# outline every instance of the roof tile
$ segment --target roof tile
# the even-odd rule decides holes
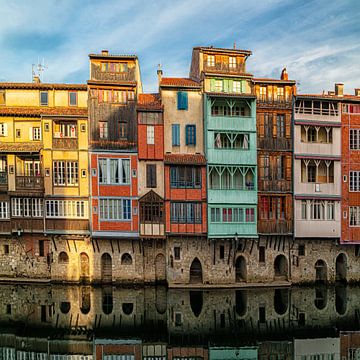
[[[199,88],[201,87],[200,83],[188,78],[175,78],[165,77],[161,79],[160,86],[180,87],[184,87]]]
[[[0,153],[6,152],[11,153],[15,153],[24,152],[28,153],[29,152],[39,152],[42,148],[42,144],[38,142],[31,143],[29,142],[3,142],[1,143],[0,144]]]
[[[159,94],[139,94],[138,97],[138,101],[137,106],[138,110],[162,110],[163,108],[160,98]]]
[[[75,84],[53,83],[33,83],[7,82],[0,82],[0,89],[44,89],[50,90],[54,89],[59,90],[87,90],[87,85],[85,84]]]
[[[165,154],[164,160],[165,164],[169,164],[188,165],[206,165],[206,159],[204,155],[200,154]]]
[[[0,116],[23,116],[34,117],[44,115],[48,115],[65,116],[69,115],[78,116],[87,116],[88,112],[87,108],[63,107],[28,107],[24,106],[22,107],[0,107]]]

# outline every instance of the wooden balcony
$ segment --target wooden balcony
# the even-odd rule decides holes
[[[53,148],[55,149],[72,150],[76,150],[78,147],[78,139],[76,138],[53,138]]]
[[[260,149],[264,149],[274,151],[278,150],[281,151],[291,151],[292,149],[292,140],[290,139],[284,138],[264,137],[258,137],[257,142],[259,150]]]
[[[89,221],[86,219],[46,219],[45,230],[45,232],[52,232],[61,234],[72,233],[80,232],[85,233],[89,232]]]
[[[127,71],[123,72],[119,72],[101,71],[100,67],[94,64],[91,64],[91,74],[92,80],[99,81],[107,81],[115,83],[119,82],[128,81],[136,81],[134,69],[128,69]]]
[[[275,192],[290,192],[291,190],[291,180],[280,179],[280,180],[275,179],[269,180],[259,179],[258,182],[258,191]]]
[[[140,222],[140,236],[145,237],[161,237],[165,236],[165,224],[161,223],[156,223]]]
[[[4,172],[0,172],[0,191],[7,191],[8,187],[8,176],[6,171],[2,171]]]
[[[264,220],[258,220],[258,232],[262,234],[292,234],[293,230],[293,224],[291,220],[281,220],[271,219],[268,219]]]
[[[43,233],[44,229],[44,223],[43,218],[12,218],[11,221],[11,229],[13,233],[15,233],[19,230],[20,230],[24,233]]]
[[[44,190],[44,180],[42,176],[24,176],[16,175],[16,191],[20,191],[39,192],[43,192]]]
[[[211,65],[206,61],[204,61],[203,66],[203,70],[206,72],[218,73],[235,74],[244,74],[245,72],[245,64],[231,64],[218,62]]]
[[[0,223],[0,234],[11,234],[11,224],[10,220],[1,220]]]
[[[278,96],[274,98],[261,94],[257,99],[257,106],[260,107],[264,106],[267,107],[274,107],[291,108],[292,106],[292,97],[288,98],[284,96]]]

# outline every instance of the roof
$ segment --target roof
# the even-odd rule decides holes
[[[163,108],[160,98],[159,94],[139,94],[138,96],[137,109],[140,110],[162,110]]]
[[[103,59],[103,58],[120,60],[124,59],[125,60],[132,59],[136,60],[138,58],[137,55],[133,54],[99,54],[91,53],[93,54],[89,54],[89,58],[99,58]]]
[[[325,94],[298,94],[297,93],[296,98],[304,98],[313,99],[326,100],[347,101],[345,100],[352,101],[360,101],[360,96],[350,95],[345,94],[345,95],[342,96]]]
[[[163,87],[173,87],[192,88],[201,88],[201,84],[189,78],[175,78],[165,77],[161,79],[160,86]]]
[[[211,47],[194,47],[194,50],[198,50],[210,52],[228,53],[235,54],[252,55],[252,51],[248,50],[240,49],[222,48],[218,48],[210,46]]]
[[[87,90],[87,85],[85,84],[79,84],[49,83],[36,83],[30,82],[32,83],[8,82],[0,82],[0,89],[29,89],[52,90]]]
[[[206,159],[204,155],[198,154],[165,154],[164,159],[165,164],[189,165],[206,165]]]
[[[272,83],[289,84],[296,84],[296,81],[294,80],[284,80],[280,79],[264,78],[254,78],[251,80],[255,83]]]
[[[0,145],[0,153],[6,152],[9,153],[20,153],[39,152],[42,148],[42,144],[38,142],[11,142],[7,143],[5,142],[1,142]]]
[[[103,80],[88,80],[87,83],[89,85],[94,85],[104,87],[102,86],[121,87],[126,87],[124,86],[135,87],[137,84],[137,82],[132,80],[122,80],[118,82]]]
[[[58,116],[77,116],[86,117],[88,116],[88,112],[87,108],[67,107],[25,107],[27,106],[19,107],[4,107],[0,106],[0,116],[16,116],[35,117],[39,117],[43,115]]]

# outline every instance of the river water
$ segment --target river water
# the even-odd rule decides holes
[[[205,290],[169,289],[162,287],[139,287],[135,288],[50,285],[7,285],[0,285],[0,360],[107,360],[166,359],[183,360],[218,359],[268,359],[331,360],[360,359],[360,288],[355,286],[271,288]]]

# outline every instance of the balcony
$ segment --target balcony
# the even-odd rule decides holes
[[[9,219],[5,220],[1,220],[0,223],[0,234],[11,234],[11,224]]]
[[[45,233],[46,232],[58,234],[78,234],[76,233],[87,234],[89,231],[89,221],[86,219],[46,219]]]
[[[208,231],[208,235],[211,239],[211,237],[232,238],[236,236],[239,237],[257,238],[257,226],[256,222],[254,223],[210,223],[209,221]]]
[[[141,222],[140,220],[140,236],[145,237],[161,237],[165,236],[165,225],[161,223],[155,223]]]
[[[219,62],[211,64],[210,65],[207,61],[203,61],[203,70],[204,72],[215,73],[234,74],[243,75],[245,72],[245,64],[232,64]]]
[[[277,96],[273,98],[265,94],[260,94],[258,98],[257,99],[257,105],[260,107],[264,106],[269,107],[278,107],[289,108],[289,110],[292,106],[292,100],[291,96],[290,98],[283,96]]]
[[[78,147],[78,139],[76,138],[53,138],[53,147],[54,149],[71,150],[76,150]]]
[[[288,220],[272,220],[267,219],[265,220],[258,220],[258,232],[262,234],[292,234],[293,230],[293,226],[292,221]]]
[[[207,120],[207,130],[214,130],[245,131],[256,132],[256,121],[254,117],[248,116],[209,116]]]
[[[115,83],[119,82],[128,81],[136,81],[135,74],[135,70],[133,69],[128,69],[127,71],[121,72],[101,71],[100,67],[94,64],[91,64],[91,76],[92,80],[99,81],[106,81]]]
[[[290,192],[291,190],[291,180],[279,179],[280,180],[275,179],[271,180],[263,179],[259,179],[258,184],[258,191],[275,192]]]
[[[44,191],[44,180],[42,176],[22,176],[16,175],[16,191],[40,192]]]
[[[13,233],[15,233],[19,230],[21,230],[21,232],[28,233],[43,233],[44,229],[44,223],[43,218],[12,218],[11,221],[11,228]]]
[[[292,149],[292,139],[282,138],[267,137],[257,138],[258,149],[265,149],[273,151],[291,151]]]
[[[258,191],[254,190],[254,185],[249,188],[245,189],[229,189],[225,190],[215,189],[208,189],[208,203],[211,204],[257,204],[257,192]]]
[[[326,107],[320,106],[317,101],[317,105],[310,101],[302,102],[304,101],[297,101],[296,105],[294,109],[294,117],[295,121],[298,120],[322,121],[333,122],[341,122],[341,118],[340,107],[336,104],[331,104]],[[310,104],[304,104],[308,102]]]

